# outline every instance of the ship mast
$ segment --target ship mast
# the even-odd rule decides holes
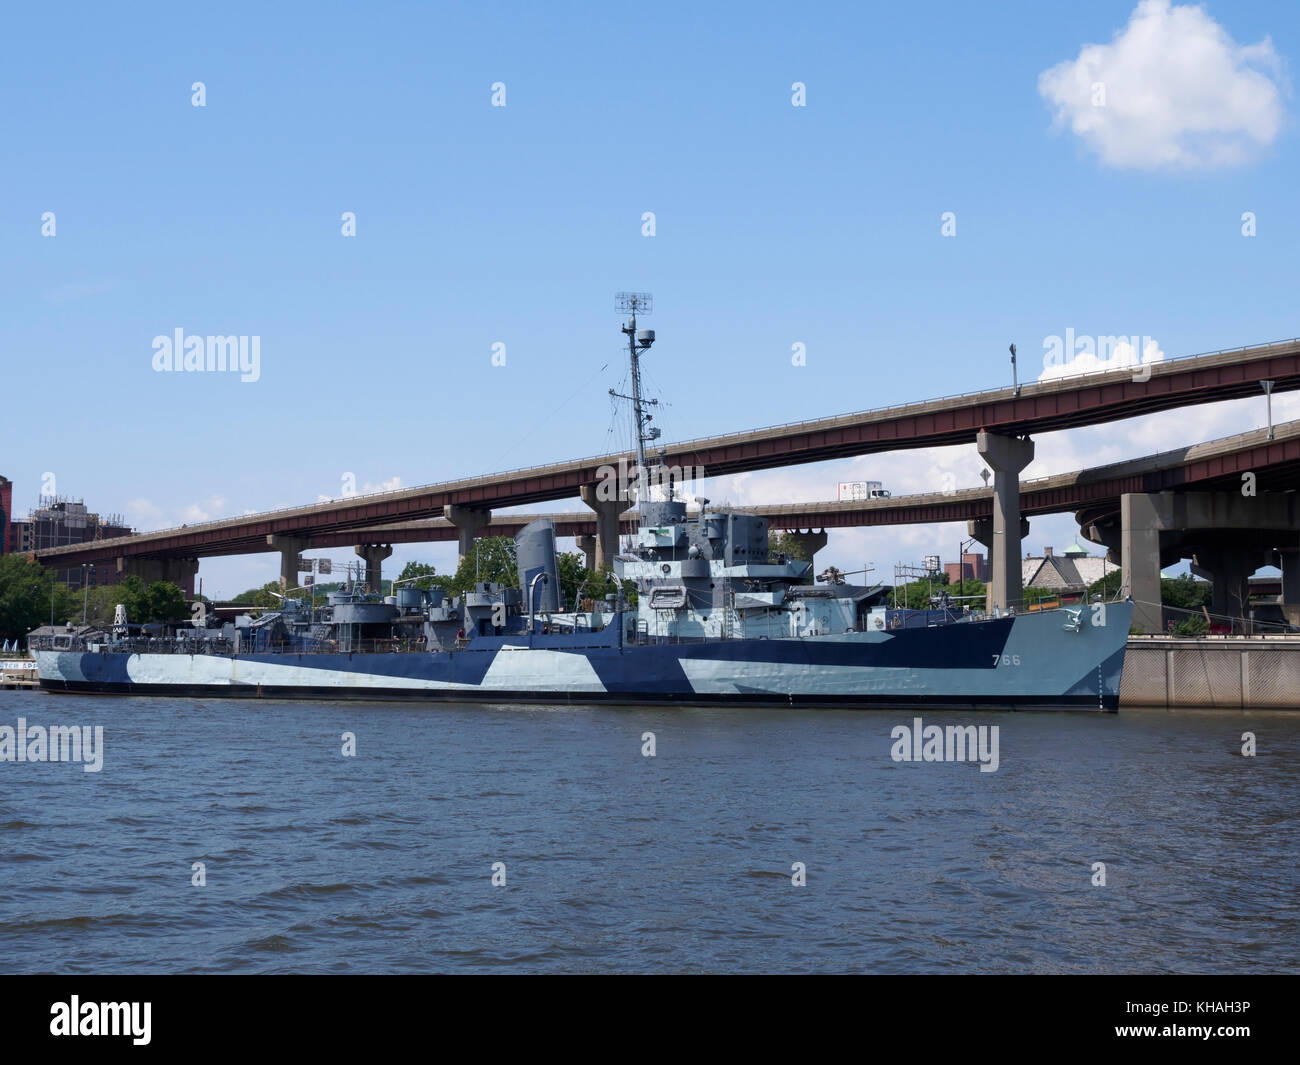
[[[632,408],[632,429],[637,467],[637,503],[649,499],[645,444],[661,436],[659,428],[647,426],[654,418],[645,408],[659,404],[657,399],[643,400],[641,390],[639,356],[649,349],[655,340],[655,330],[637,329],[637,313],[648,314],[652,311],[652,297],[649,293],[621,292],[616,295],[616,309],[630,315],[622,330],[628,337],[632,396],[627,396],[610,389],[611,396],[630,400]]]

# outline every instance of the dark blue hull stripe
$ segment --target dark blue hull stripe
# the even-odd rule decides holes
[[[1097,695],[1018,695],[1009,700],[1004,696],[869,694],[786,695],[760,692],[726,693],[686,693],[669,691],[551,692],[496,690],[437,690],[375,687],[242,686],[224,685],[140,684],[106,682],[41,680],[41,687],[50,692],[219,698],[310,699],[321,701],[399,701],[420,703],[551,704],[582,705],[677,705],[792,706],[814,708],[886,709],[913,708],[966,710],[977,709],[1023,710],[1046,709],[1118,710],[1118,695],[1107,695],[1100,705]]]
[[[1012,627],[1011,618],[979,624],[903,630],[880,642],[817,640],[757,640],[629,646],[623,649],[606,647],[560,648],[539,645],[538,649],[584,657],[604,687],[611,692],[636,692],[648,689],[669,693],[691,692],[692,686],[682,667],[683,660],[699,662],[720,661],[798,667],[900,668],[939,672],[956,669],[991,670],[994,656],[1002,652]],[[354,672],[370,676],[480,686],[497,655],[521,652],[492,650],[445,653],[327,653],[243,654],[235,656],[240,662],[303,666],[326,672]],[[130,656],[121,654],[82,654],[78,663],[82,678],[107,683],[129,683],[127,664]]]

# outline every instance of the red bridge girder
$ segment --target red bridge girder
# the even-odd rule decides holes
[[[972,443],[981,428],[1014,435],[1031,435],[1122,419],[1160,410],[1262,394],[1258,380],[1273,379],[1277,393],[1300,388],[1300,340],[1153,364],[1148,381],[1135,380],[1130,370],[1023,385],[1018,394],[1010,388],[683,443],[666,450],[670,465],[703,467],[708,478],[884,451]],[[118,557],[206,557],[267,551],[267,536],[324,537],[391,523],[440,517],[446,504],[502,508],[573,497],[628,455],[613,455],[327,503],[37,553],[61,568]],[[808,514],[810,523],[826,527],[956,521],[988,515],[988,508],[965,499],[913,502],[906,507],[875,506],[852,520],[839,510]],[[1156,491],[1250,466],[1255,461],[1230,456],[1213,460],[1219,465],[1133,478],[1122,491]],[[1066,510],[1102,498],[1078,487],[1038,498],[1031,489],[1021,499],[1025,514]]]

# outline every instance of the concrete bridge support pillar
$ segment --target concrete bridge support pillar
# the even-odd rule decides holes
[[[1289,625],[1300,626],[1300,546],[1279,549],[1279,565],[1282,572],[1281,589],[1282,613]]]
[[[1160,495],[1136,493],[1121,494],[1121,560],[1122,576],[1121,593],[1134,601],[1132,624],[1147,634],[1163,633],[1163,611],[1161,603],[1160,569],[1161,557],[1161,530],[1169,524],[1162,519],[1158,503],[1165,502]]]
[[[596,570],[596,537],[593,535],[584,535],[576,537],[576,541],[578,549],[585,554],[585,565],[588,570]]]
[[[1245,546],[1223,545],[1197,548],[1191,569],[1194,574],[1212,582],[1212,614],[1221,615],[1214,620],[1230,622],[1236,632],[1246,632],[1249,628],[1249,578],[1262,562],[1256,553]]]
[[[967,535],[985,547],[991,560],[993,543],[993,521],[990,517],[967,521]],[[993,586],[991,580],[986,586],[986,600],[985,611],[991,613],[993,605]],[[1020,541],[1029,535],[1030,524],[1027,518],[1020,518]]]
[[[133,575],[138,577],[147,585],[161,581],[168,581],[177,585],[188,599],[193,599],[194,595],[195,578],[199,567],[199,560],[191,558],[165,558],[161,559],[126,557],[117,557],[116,562],[116,572],[121,575]]]
[[[267,534],[267,544],[277,549],[281,556],[280,575],[282,584],[286,589],[298,587],[298,557],[309,545],[309,540],[302,537],[292,537],[275,534]]]
[[[1270,493],[1250,498],[1237,492],[1129,493],[1121,496],[1123,590],[1135,600],[1134,623],[1148,633],[1161,631],[1159,566],[1164,562],[1191,554],[1195,559],[1194,572],[1214,581],[1214,612],[1244,622],[1249,615],[1248,577],[1275,556],[1277,539],[1293,540],[1300,523],[1300,502],[1294,493]]]
[[[614,558],[618,552],[619,536],[619,520],[622,510],[622,501],[617,499],[611,500],[603,500],[598,497],[597,485],[588,485],[580,487],[581,500],[592,509],[596,516],[595,553],[595,570],[612,567]]]
[[[178,586],[188,599],[193,599],[195,592],[195,581],[199,565],[199,559],[179,558],[164,560],[164,580],[170,581]]]
[[[1019,609],[1022,603],[1020,538],[1014,535],[1021,522],[1019,487],[1019,474],[1034,458],[1033,440],[1000,435],[981,431],[977,437],[978,452],[994,473],[993,543],[990,547],[992,607],[1004,610]]]
[[[146,558],[130,557],[118,557],[116,561],[116,570],[120,577],[135,576],[140,578],[146,585],[161,579],[161,565],[159,560]]]
[[[471,555],[474,547],[473,543],[479,532],[491,522],[492,513],[490,509],[450,504],[443,507],[443,517],[458,528],[458,557],[461,562]]]
[[[365,561],[366,565],[365,583],[376,593],[382,591],[382,561],[392,555],[393,549],[391,545],[369,544],[355,545],[355,553]]]
[[[1080,522],[1081,531],[1084,538],[1105,548],[1108,561],[1118,567],[1121,563],[1122,551],[1122,537],[1120,527],[1112,523],[1101,524]]]

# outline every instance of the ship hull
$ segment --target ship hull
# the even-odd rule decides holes
[[[141,695],[565,704],[706,704],[881,708],[892,707],[1116,710],[1131,604],[1109,604],[1102,625],[1094,625],[1086,608],[1077,628],[1067,627],[1064,611],[926,628],[771,640],[758,639],[617,646],[528,646],[526,637],[486,641],[491,647],[447,653],[122,654],[36,651],[41,686],[48,691]]]

